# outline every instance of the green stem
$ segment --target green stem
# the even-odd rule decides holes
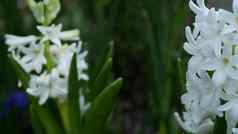
[[[69,124],[68,113],[68,108],[67,103],[57,103],[56,101],[58,108],[58,109],[60,113],[60,115],[62,119],[64,127],[67,133],[69,133],[69,128],[70,128]]]
[[[48,72],[51,72],[52,70],[55,66],[56,65],[54,60],[52,56],[49,51],[50,44],[49,41],[47,41],[43,44],[45,45],[45,50],[44,54],[46,58],[47,61],[46,68]]]

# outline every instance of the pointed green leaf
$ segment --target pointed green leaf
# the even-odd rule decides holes
[[[109,81],[111,73],[112,65],[112,58],[109,58],[106,62],[101,70],[98,75],[93,84],[91,88],[92,88],[91,93],[90,91],[90,96],[89,100],[93,100],[107,85]]]
[[[68,83],[68,92],[69,90],[68,97],[68,112],[69,122],[70,130],[71,134],[79,134],[80,128],[81,119],[80,115],[79,98],[79,85],[77,69],[77,59],[76,54],[75,54],[72,59],[69,76]]]
[[[112,83],[99,94],[94,101],[91,106],[88,112],[86,113],[85,118],[84,130],[84,134],[104,134],[104,128],[105,124],[113,109],[113,107],[117,99],[118,94],[122,84],[122,79],[118,79]]]
[[[113,49],[113,45],[112,43],[104,50],[103,54],[102,52],[98,59],[97,60],[95,64],[96,65],[91,68],[93,68],[92,72],[90,76],[91,76],[90,79],[91,81],[92,79],[93,83],[98,76],[101,70],[105,64],[106,61],[110,58],[112,58]]]
[[[23,68],[18,63],[14,58],[10,57],[9,58],[10,63],[14,70],[14,71],[16,74],[18,78],[22,83],[22,85],[25,89],[26,88],[28,87],[28,83],[30,79],[29,73],[28,75]]]

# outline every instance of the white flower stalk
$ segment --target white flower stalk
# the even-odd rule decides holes
[[[238,122],[238,50],[238,0],[233,0],[233,13],[222,9],[209,8],[205,6],[204,0],[196,0],[196,2],[190,0],[189,5],[191,9],[195,14],[194,29],[186,27],[185,33],[187,41],[184,45],[185,51],[192,55],[188,63],[188,69],[186,77],[187,81],[187,87],[186,85],[187,92],[180,98],[185,107],[186,112],[184,112],[182,118],[175,112],[175,116],[178,122],[185,131],[196,134],[200,133],[204,133],[204,134],[212,132],[216,117],[221,117],[225,116],[227,124],[227,134],[238,133],[236,126]],[[221,101],[226,103],[221,105]]]
[[[62,31],[62,24],[57,25],[51,24],[53,25],[48,26],[54,19],[57,15],[60,9],[60,5],[59,0],[44,0],[40,2],[36,2],[33,0],[28,0],[28,3],[37,21],[43,25],[37,26],[37,30],[42,34],[40,36],[28,35],[30,36],[25,36],[5,35],[6,43],[9,47],[8,51],[10,52],[13,57],[22,67],[26,72],[30,74],[30,79],[29,86],[27,90],[27,93],[38,98],[39,98],[39,104],[42,105],[50,98],[56,99],[60,102],[64,102],[68,92],[68,80],[70,67],[72,58],[75,53],[77,57],[77,64],[78,80],[87,80],[89,79],[85,71],[88,67],[85,59],[87,55],[87,52],[82,50],[82,45],[79,36],[79,30],[76,29],[67,31]],[[86,103],[82,108],[84,111],[89,107]]]

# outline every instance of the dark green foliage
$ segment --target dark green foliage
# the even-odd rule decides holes
[[[69,85],[68,89],[69,89],[67,105],[68,105],[68,115],[70,128],[69,129],[71,130],[69,130],[71,134],[78,134],[80,131],[81,123],[81,119],[80,114],[81,114],[79,106],[79,90],[80,90],[78,77],[77,72],[77,58],[76,54],[74,54],[71,65],[70,70],[69,78],[68,81]]]

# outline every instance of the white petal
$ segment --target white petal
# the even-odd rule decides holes
[[[33,55],[27,55],[25,56],[21,59],[21,62],[26,63],[32,60],[32,58],[35,58],[31,56]]]
[[[231,57],[230,61],[233,66],[238,67],[238,55],[235,55]]]
[[[6,44],[13,45],[25,45],[31,43],[31,42],[35,42],[37,39],[37,37],[35,36],[18,36],[12,35],[6,34],[8,35],[5,35],[6,40]]]
[[[195,71],[195,73],[199,71],[201,68],[202,67],[201,64],[203,60],[202,57],[196,56],[192,56],[188,62],[188,70],[194,73]]]
[[[228,76],[229,74],[229,78],[230,77],[233,79],[238,80],[238,69],[234,68],[230,66],[231,67],[227,68],[227,71],[226,69]]]
[[[217,69],[214,73],[212,79],[214,83],[216,86],[220,86],[225,83],[226,79],[226,75],[225,71],[221,69]]]
[[[43,105],[47,100],[49,96],[49,89],[47,89],[47,91],[46,89],[40,97],[39,101],[39,105]]]
[[[185,29],[185,32],[186,38],[188,41],[190,43],[194,45],[196,45],[196,41],[195,41],[190,27],[188,25]]]
[[[63,88],[65,87],[62,87],[56,86],[58,87],[53,87],[55,88],[51,90],[51,95],[53,98],[58,97],[62,97],[67,95],[67,90]]]
[[[238,128],[233,128],[232,130],[233,134],[238,134]]]
[[[233,51],[232,53],[233,50],[232,45],[228,45],[225,44],[224,48],[223,46],[223,54],[225,57],[229,57],[232,56]]]
[[[218,111],[228,111],[233,105],[233,101],[230,101],[218,107]]]
[[[213,132],[214,126],[215,125],[214,122],[209,119],[200,125],[196,134],[211,134]]]
[[[182,120],[177,112],[176,113],[175,111],[174,116],[176,120],[183,129],[185,131],[188,133],[190,133],[190,129],[188,127]]]
[[[219,57],[220,55],[221,57],[221,51],[222,53],[221,49],[222,51],[222,46],[221,41],[217,40],[215,41],[214,42],[214,49],[215,55]]]
[[[192,1],[194,0],[190,0],[189,5],[190,9],[196,14],[200,14],[201,13],[201,9]]]
[[[233,6],[232,4],[234,14],[238,14],[238,0],[233,0]]]
[[[209,71],[213,71],[217,69],[218,69],[219,65],[219,63],[218,59],[214,58],[209,58],[205,59],[201,59],[200,63],[196,63],[201,66],[202,69]]]
[[[200,5],[198,6],[204,9],[206,8],[205,3],[205,1],[203,0],[197,0],[197,4]]]
[[[226,22],[233,23],[235,18],[234,17],[233,13],[232,13],[228,11],[223,9],[219,9],[218,12],[219,12],[219,16],[221,20]]]
[[[185,42],[183,47],[187,53],[188,52],[190,55],[196,55],[197,54],[197,50],[195,46],[191,44],[187,43],[186,44]]]
[[[41,91],[37,89],[33,88],[28,88],[26,91],[27,93],[33,96],[39,96],[41,93]]]
[[[79,30],[76,29],[76,30],[65,31],[60,34],[60,38],[63,40],[67,41],[71,41],[72,39],[72,41],[77,40],[79,40]]]
[[[228,27],[226,24],[221,34],[225,35],[226,34],[232,33],[232,32],[236,31],[236,27],[232,26],[234,25],[229,25]]]
[[[207,18],[207,23],[210,24],[216,24],[217,20],[216,19],[216,12],[214,8],[210,9],[212,10],[209,10],[208,14],[206,20]]]
[[[60,46],[61,44],[61,42],[59,38],[51,38],[51,41],[57,45]]]
[[[238,121],[238,106],[237,101],[234,101],[234,102],[231,108],[227,111],[226,115],[227,127],[227,134],[231,134],[232,132],[232,127],[233,129],[236,125]]]

